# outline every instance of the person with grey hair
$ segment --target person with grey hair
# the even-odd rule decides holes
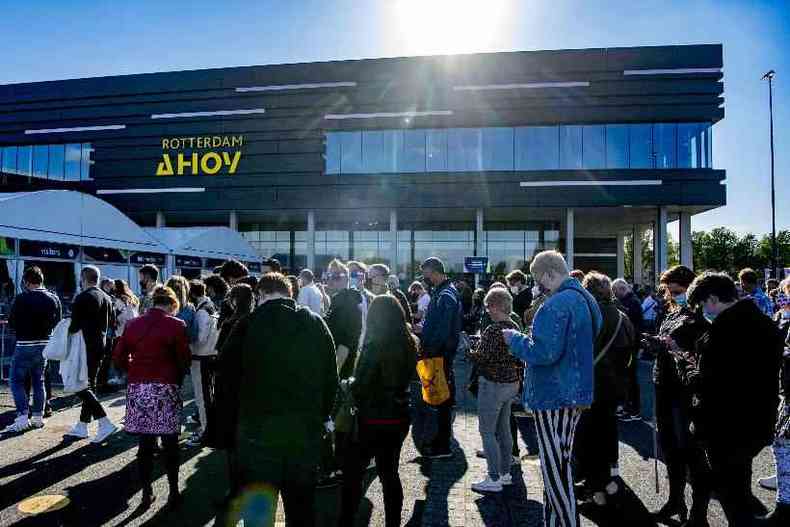
[[[477,368],[479,376],[478,400],[479,430],[483,444],[483,451],[487,461],[488,477],[482,481],[472,485],[473,490],[479,492],[500,492],[504,486],[512,484],[511,468],[513,444],[510,426],[511,420],[511,401],[518,394],[524,368],[523,363],[510,354],[502,334],[503,329],[520,330],[517,323],[511,319],[514,299],[505,288],[492,288],[484,298],[484,304],[493,322],[483,332],[477,350],[469,350],[468,355]]]
[[[638,331],[643,331],[644,325],[644,317],[642,309],[642,304],[630,285],[624,278],[617,278],[612,283],[612,291],[625,312],[634,328]],[[618,413],[619,417],[625,421],[640,421],[640,396],[637,376],[638,362],[636,354],[639,349],[635,349],[627,373],[627,380],[622,410]]]
[[[98,372],[106,347],[106,337],[113,315],[112,301],[108,295],[98,287],[100,272],[96,266],[88,265],[83,267],[80,276],[81,293],[74,299],[69,332],[73,334],[81,331],[85,342],[89,387],[75,394],[83,401],[79,420],[65,436],[82,440],[88,437],[88,425],[92,419],[98,420],[99,425],[97,433],[92,442],[97,444],[103,442],[111,435],[117,431],[117,427],[110,420],[94,393]]]
[[[534,318],[532,334],[525,334],[509,329],[501,330],[511,353],[526,363],[524,405],[534,410],[537,426],[544,486],[544,521],[547,526],[560,525],[574,527],[580,524],[574,490],[573,468],[571,462],[575,431],[583,409],[590,407],[593,400],[593,354],[595,341],[602,327],[602,316],[596,301],[582,286],[580,282],[569,276],[569,269],[563,256],[558,251],[545,251],[536,255],[530,266],[530,270],[537,283],[551,293]]]

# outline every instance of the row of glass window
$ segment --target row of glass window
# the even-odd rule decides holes
[[[419,264],[430,256],[439,256],[451,273],[463,273],[464,259],[475,253],[475,234],[473,230],[454,231],[402,230],[397,233],[399,267],[395,271],[403,279],[410,279],[419,273]],[[542,230],[518,230],[484,231],[483,243],[492,273],[503,274],[518,268],[524,269],[535,254],[543,250],[559,248],[560,232],[556,225],[548,225]],[[315,271],[319,277],[331,259],[336,258],[346,261],[353,255],[354,259],[368,263],[384,263],[390,266],[392,237],[390,231],[316,231]],[[307,242],[307,231],[294,231],[292,252],[290,231],[270,231],[253,230],[240,233],[263,257],[277,257],[286,268],[293,270],[306,266]]]
[[[646,124],[567,125],[548,126],[387,130],[332,132],[326,133],[326,173],[333,174],[553,170],[595,169],[712,168],[711,123],[656,123]]]
[[[10,146],[0,148],[0,168],[3,173],[60,181],[82,181],[91,179],[90,170],[92,162],[91,157],[92,148],[90,143],[71,143],[65,144]]]

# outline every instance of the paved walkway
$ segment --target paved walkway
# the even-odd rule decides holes
[[[226,525],[213,503],[226,489],[224,453],[183,447],[181,479],[186,505],[176,513],[165,512],[162,498],[146,513],[136,510],[141,498],[137,486],[134,439],[120,432],[103,446],[94,446],[85,441],[70,443],[61,440],[63,434],[78,416],[78,408],[60,410],[48,423],[45,429],[14,437],[0,437],[0,525],[44,525],[40,519],[25,517],[17,509],[17,504],[26,497],[44,494],[66,494],[73,503],[61,516],[62,524],[68,526],[129,526],[144,525],[183,526]],[[470,485],[485,476],[485,462],[474,455],[481,448],[475,402],[462,385],[458,387],[459,406],[454,425],[456,457],[445,461],[427,461],[420,457],[411,438],[407,439],[401,456],[401,471],[405,495],[402,526],[542,526],[543,495],[539,463],[525,460],[514,472],[515,485],[499,495],[484,496],[470,491]],[[655,495],[650,428],[642,423],[628,423],[621,427],[621,473],[636,494],[618,525],[646,525],[641,504],[653,511],[666,499],[665,471],[661,465],[661,494]],[[379,526],[385,524],[380,484],[371,470],[371,481],[357,519],[357,525]],[[320,491],[317,514],[321,525],[332,525],[338,506],[337,488]],[[0,427],[8,424],[13,417],[7,385],[0,386]],[[124,397],[117,395],[103,399],[109,414],[117,423],[123,417]],[[772,469],[772,457],[767,449],[755,462],[755,475],[764,475]],[[713,503],[709,517],[711,526],[725,525],[719,505]],[[159,465],[155,490],[160,497],[166,496],[166,480]],[[755,494],[772,508],[774,494],[755,488]],[[455,365],[459,381],[467,378],[467,365],[460,360]],[[278,524],[284,521],[281,506],[278,513]],[[589,519],[583,518],[582,525],[596,525]]]

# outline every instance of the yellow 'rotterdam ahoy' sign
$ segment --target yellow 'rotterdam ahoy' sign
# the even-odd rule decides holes
[[[189,175],[215,175],[221,172],[231,175],[236,172],[241,156],[241,148],[243,144],[243,136],[204,136],[163,138],[161,142],[163,153],[156,172],[156,176]]]

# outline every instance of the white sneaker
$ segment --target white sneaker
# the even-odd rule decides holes
[[[110,435],[114,434],[118,430],[117,426],[112,423],[107,417],[99,419],[99,425],[98,430],[96,436],[90,441],[94,444],[98,444],[104,442]]]
[[[501,475],[499,481],[502,486],[508,486],[513,484],[512,474],[504,474],[506,475]]]
[[[772,475],[774,476],[759,479],[758,483],[762,488],[770,490],[777,490],[777,475]]]
[[[502,484],[500,480],[492,480],[489,476],[486,479],[480,482],[476,483],[471,486],[472,490],[478,492],[502,492]]]
[[[34,429],[40,429],[44,427],[45,426],[42,415],[33,415],[32,419],[30,421],[30,427]]]
[[[88,434],[87,423],[79,421],[73,426],[71,430],[64,435],[68,437],[80,439],[84,439],[88,438]]]
[[[6,433],[21,433],[27,431],[30,427],[30,423],[28,417],[25,415],[19,415],[14,421],[14,422],[7,427],[1,432]]]

